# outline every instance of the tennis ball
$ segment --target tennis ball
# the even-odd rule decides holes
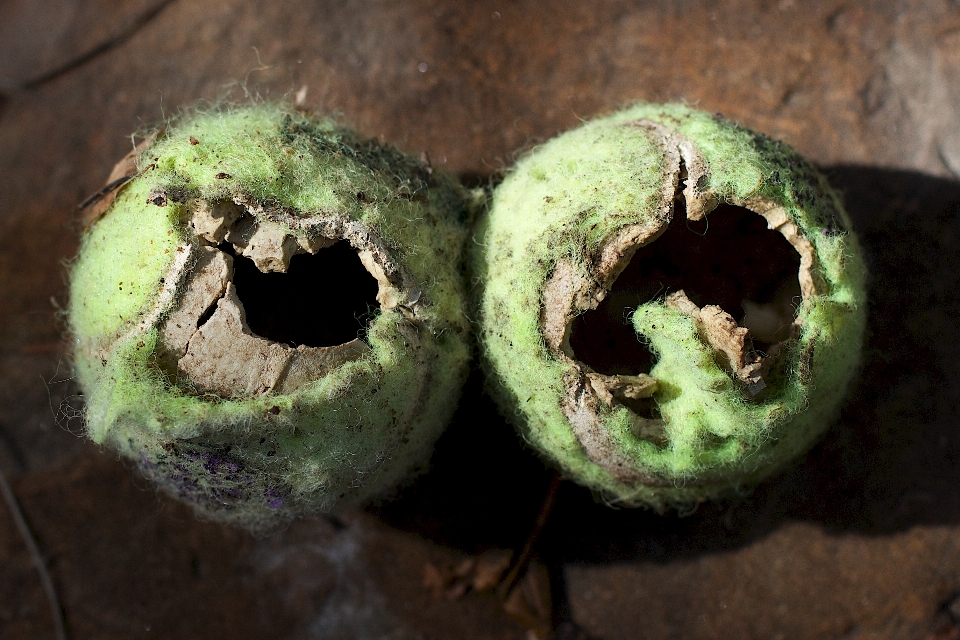
[[[118,451],[167,492],[192,504],[202,516],[259,530],[306,513],[354,505],[390,490],[426,460],[455,406],[471,354],[463,305],[461,253],[467,231],[465,192],[452,177],[380,143],[363,139],[332,120],[311,118],[278,104],[225,108],[181,118],[117,167],[110,191],[84,235],[70,274],[69,325],[75,340],[76,371],[86,396],[86,431],[92,440]]]
[[[506,415],[514,418],[524,438],[570,478],[602,494],[611,504],[684,507],[762,479],[811,446],[831,422],[857,369],[865,322],[865,265],[839,198],[812,166],[785,145],[718,117],[679,105],[642,104],[569,131],[526,154],[493,192],[489,209],[478,224],[470,260],[478,290],[481,352],[493,392]]]

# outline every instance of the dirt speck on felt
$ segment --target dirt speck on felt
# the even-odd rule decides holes
[[[593,638],[672,637],[802,638],[948,638],[960,634],[950,613],[960,591],[960,441],[956,413],[960,392],[957,316],[960,304],[960,133],[960,5],[946,0],[846,3],[835,0],[685,0],[673,3],[447,2],[442,0],[255,3],[176,0],[116,47],[27,92],[17,86],[79,56],[122,29],[153,4],[58,0],[42,15],[26,0],[0,3],[0,398],[0,458],[48,560],[74,637],[345,637],[524,638],[491,594],[470,593],[456,600],[436,599],[422,585],[424,565],[453,566],[478,552],[519,546],[531,525],[550,476],[486,400],[475,375],[454,423],[438,445],[429,473],[398,492],[395,499],[336,521],[308,520],[264,541],[196,519],[187,509],[157,495],[114,458],[79,439],[68,357],[37,345],[59,345],[63,328],[51,299],[65,303],[63,260],[75,254],[80,226],[74,207],[103,184],[114,162],[131,148],[130,134],[197,100],[304,95],[304,108],[341,113],[357,129],[429,156],[431,163],[481,184],[523,150],[589,117],[636,100],[683,100],[783,139],[825,168],[846,199],[872,267],[869,332],[861,378],[836,425],[805,458],[747,495],[707,505],[688,518],[606,508],[577,486],[564,485],[537,551],[550,568],[561,627]],[[51,630],[46,603],[10,518],[0,517],[0,639],[40,636]]]

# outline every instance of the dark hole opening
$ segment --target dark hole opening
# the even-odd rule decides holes
[[[231,245],[225,243],[219,247],[234,257],[234,284],[245,311],[248,325],[253,333],[269,340],[294,346],[304,345],[314,347],[334,346],[364,337],[367,325],[380,308],[376,300],[378,282],[365,268],[356,253],[347,242],[340,241],[314,255],[302,254],[292,257],[288,273],[261,273],[251,259],[238,255]]]
[[[678,202],[670,226],[657,240],[638,250],[598,308],[577,317],[572,324],[570,343],[576,358],[600,373],[608,375],[647,373],[655,362],[653,354],[639,341],[630,321],[632,313],[638,306],[681,289],[698,306],[717,305],[751,330],[755,349],[762,350],[783,337],[793,319],[800,294],[798,275],[800,264],[800,255],[779,232],[768,229],[764,217],[745,208],[721,204],[700,222],[687,221],[684,203]],[[744,300],[764,307],[745,319]],[[763,315],[776,331],[771,331],[755,319]]]

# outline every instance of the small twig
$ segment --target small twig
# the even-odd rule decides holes
[[[156,5],[146,11],[127,26],[86,52],[53,69],[23,83],[19,88],[23,90],[31,90],[58,78],[92,60],[102,54],[122,44],[131,38],[138,31],[160,14],[163,9],[175,0],[160,0]]]
[[[555,504],[557,495],[562,479],[559,472],[553,471],[548,489],[543,500],[534,525],[527,537],[520,553],[507,574],[498,587],[498,594],[501,599],[506,599],[518,582],[531,559],[535,545],[545,526]]]
[[[109,183],[80,203],[77,208],[81,210],[97,202],[111,192],[122,186],[137,176],[137,172],[121,177]]]
[[[67,640],[61,605],[52,580],[29,525],[24,517],[17,500],[7,481],[2,469],[0,469],[0,490],[8,509],[33,561],[49,603],[54,626],[55,640]]]

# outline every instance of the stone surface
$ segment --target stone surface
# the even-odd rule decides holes
[[[72,637],[524,638],[491,594],[437,600],[422,584],[424,564],[451,564],[487,549],[517,547],[534,520],[548,476],[483,397],[476,376],[453,426],[438,446],[430,472],[386,503],[335,523],[309,520],[264,541],[196,520],[187,510],[155,494],[114,459],[82,441],[58,309],[65,303],[64,262],[75,254],[81,224],[75,206],[102,186],[112,167],[132,146],[129,135],[200,99],[299,96],[308,108],[340,113],[362,133],[387,139],[479,184],[523,150],[587,118],[634,100],[684,100],[785,140],[826,169],[846,200],[872,265],[870,330],[861,381],[827,438],[794,467],[745,496],[704,507],[689,517],[609,510],[577,487],[564,485],[538,549],[553,575],[558,614],[571,638],[959,638],[949,607],[960,593],[960,328],[960,21],[960,4],[946,0],[718,0],[565,2],[293,0],[281,3],[173,1],[131,33],[124,32],[155,5],[145,0],[4,1],[0,5],[0,467],[10,477],[52,571]],[[51,623],[38,581],[6,510],[0,511],[0,638],[49,637]],[[23,87],[119,34],[120,43],[56,78]]]

